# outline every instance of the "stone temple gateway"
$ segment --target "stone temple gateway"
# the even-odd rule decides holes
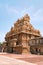
[[[15,53],[19,54],[20,53],[29,53],[30,51],[30,46],[28,44],[29,40],[32,39],[39,37],[41,37],[40,31],[35,29],[30,22],[30,15],[29,17],[27,13],[23,18],[19,19],[14,23],[14,27],[11,27],[11,30],[6,34],[5,39],[7,43],[7,52]]]

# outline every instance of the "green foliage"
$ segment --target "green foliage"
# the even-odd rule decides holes
[[[2,44],[0,41],[0,46],[1,48]]]

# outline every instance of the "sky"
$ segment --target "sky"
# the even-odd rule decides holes
[[[11,28],[17,20],[18,18],[22,18],[25,14],[28,14],[30,17],[30,21],[32,25],[33,25],[35,29],[39,29],[41,33],[42,37],[43,35],[43,0],[0,0],[0,42],[1,42],[5,40],[5,36],[7,32],[9,32]]]

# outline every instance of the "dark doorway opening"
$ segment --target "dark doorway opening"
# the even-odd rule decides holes
[[[36,48],[36,53],[38,53],[38,48]]]
[[[19,45],[18,41],[17,40],[16,45]]]
[[[13,52],[13,46],[12,48],[12,54]]]

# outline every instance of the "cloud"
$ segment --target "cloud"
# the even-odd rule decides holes
[[[42,31],[43,25],[43,8],[36,10],[35,10],[34,6],[31,6],[26,8],[20,9],[20,10],[11,6],[7,5],[3,5],[3,6],[5,9],[6,13],[8,13],[9,17],[10,15],[13,19],[14,17],[14,15],[16,15],[15,18],[16,16],[20,17],[24,16],[27,12],[28,13],[31,19],[30,20],[33,25],[35,28],[40,30],[42,35],[43,35],[43,29]],[[4,36],[5,33],[0,32],[0,39],[1,41],[4,40],[5,34]],[[0,6],[1,8],[1,4]],[[13,17],[12,17],[12,16],[13,16]]]
[[[7,6],[6,8],[7,12],[11,14],[11,17],[13,13],[13,15],[16,14],[16,16],[22,17],[23,16],[28,13],[29,14],[31,23],[35,26],[33,27],[36,27],[37,30],[37,28],[41,30],[41,32],[43,32],[41,28],[42,28],[43,24],[42,26],[43,22],[43,8],[38,9],[36,10],[34,6],[31,6],[27,8],[21,9],[20,11],[16,9],[13,7]]]
[[[6,5],[6,7],[5,7],[7,12],[9,13],[7,14],[18,14],[20,12],[13,7]]]
[[[34,12],[33,16],[31,17],[31,21],[33,25],[35,28],[40,30],[42,35],[43,35],[43,8],[39,9],[38,10]]]
[[[21,17],[26,14],[28,13],[29,15],[33,14],[33,11],[34,7],[33,6],[29,6],[31,7],[20,9],[12,7],[14,6],[5,5],[5,8],[9,16],[14,16],[15,15],[19,17]]]
[[[1,32],[0,33],[0,42],[4,41],[5,33]]]
[[[40,22],[38,21],[43,21],[43,9],[40,9],[38,10],[34,13],[32,19],[31,17],[32,20],[38,22],[36,21]]]
[[[27,8],[24,8],[22,11],[21,9],[20,16],[24,16],[25,14],[29,14],[31,16],[33,13],[34,8],[35,7],[31,6]]]
[[[25,9],[21,11],[21,16],[23,16],[27,13],[28,13],[30,17],[30,21],[34,27],[35,28],[40,30],[42,35],[43,35],[43,29],[42,31],[43,27],[43,8],[42,8],[35,10],[35,8],[33,7],[28,7],[30,8],[25,8]]]

